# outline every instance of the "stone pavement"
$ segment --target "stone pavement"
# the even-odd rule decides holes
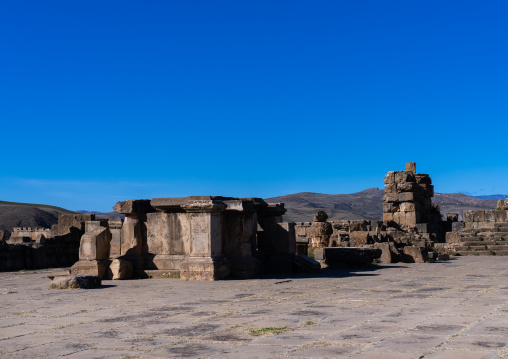
[[[508,358],[508,257],[471,257],[455,257],[447,262],[416,264],[396,264],[361,270],[326,271],[320,276],[270,278],[258,280],[207,282],[187,282],[174,279],[159,279],[103,282],[103,288],[91,290],[49,290],[48,270],[0,273],[0,358],[8,358],[204,358]]]

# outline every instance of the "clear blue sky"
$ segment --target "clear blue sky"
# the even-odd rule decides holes
[[[405,161],[417,161],[417,171],[431,174],[437,192],[467,192],[471,194],[508,193],[508,1],[314,1],[168,1],[17,1],[0,3],[0,93],[1,145],[0,200],[53,204],[71,209],[110,211],[117,200],[209,194],[218,195],[268,197],[304,191],[327,193],[350,193],[373,187],[382,188],[385,172],[404,169]]]

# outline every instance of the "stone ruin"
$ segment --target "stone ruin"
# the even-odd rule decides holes
[[[321,232],[315,230],[317,223],[299,222],[295,223],[295,230],[297,237],[297,242],[303,243],[306,238],[310,246],[316,248],[322,248],[324,243],[328,240],[329,245],[323,247],[354,248],[364,248],[361,252],[365,256],[375,257],[379,252],[367,252],[365,248],[378,249],[382,250],[378,260],[384,263],[403,262],[421,262],[438,258],[439,254],[434,248],[434,244],[445,242],[445,234],[459,218],[457,214],[448,214],[446,220],[442,220],[439,207],[431,203],[434,191],[430,175],[416,173],[416,164],[412,162],[406,164],[406,171],[390,171],[385,177],[385,193],[383,197],[383,221],[363,220],[350,220],[334,221],[327,224],[326,228],[332,228],[332,233],[328,232],[326,239]],[[329,258],[342,258],[339,250],[314,251],[323,264],[327,253]],[[324,212],[318,215],[322,218],[328,218]],[[324,222],[319,222],[319,228],[325,228]],[[441,247],[442,258],[447,257]],[[342,251],[352,256],[353,251]]]
[[[284,205],[280,203],[267,203],[259,198],[240,198],[209,196],[196,196],[176,198],[162,198],[120,201],[113,207],[116,212],[125,215],[125,219],[95,219],[95,215],[60,215],[58,224],[49,229],[15,228],[8,245],[0,232],[0,270],[10,270],[70,266],[72,275],[96,276],[102,279],[119,279],[157,277],[178,277],[185,280],[215,280],[227,278],[258,278],[264,273],[318,272],[321,265],[351,265],[366,264],[378,259],[381,263],[406,262],[420,262],[446,258],[448,254],[508,254],[508,199],[499,201],[497,210],[488,211],[464,211],[464,220],[459,223],[457,214],[449,213],[443,220],[438,206],[432,204],[434,189],[429,175],[416,173],[415,163],[407,163],[405,171],[390,171],[385,178],[385,193],[383,197],[383,220],[348,220],[328,222],[328,215],[322,211],[317,212],[313,222],[283,223]],[[313,255],[319,262],[314,261],[306,255]]]
[[[86,223],[86,231],[82,238],[79,253],[79,261],[72,266],[71,275],[95,275],[101,278],[127,278],[117,272],[132,272],[135,277],[179,277],[184,280],[216,280],[228,277],[239,278],[257,278],[264,272],[287,273],[292,271],[296,247],[295,243],[294,223],[282,223],[282,215],[287,211],[282,204],[269,204],[259,198],[240,198],[205,196],[120,201],[114,207],[115,212],[126,215],[124,223],[105,221],[90,221]]]
[[[508,255],[508,199],[498,200],[496,210],[466,211],[463,212],[463,221],[455,221],[452,225],[451,230],[446,233],[446,239],[445,243],[438,246],[452,254],[467,255]]]
[[[77,261],[81,238],[85,231],[85,223],[91,220],[95,220],[95,215],[71,214],[73,215],[59,215],[58,224],[49,229],[41,228],[19,227],[15,227],[9,239],[0,240],[0,271],[10,271],[24,269],[33,269],[70,266]]]

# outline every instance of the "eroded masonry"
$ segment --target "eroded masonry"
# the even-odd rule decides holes
[[[498,209],[490,211],[464,211],[464,221],[458,222],[458,214],[449,213],[442,217],[438,206],[432,203],[434,189],[429,175],[416,173],[416,163],[407,163],[405,171],[390,171],[385,177],[385,193],[383,199],[383,221],[329,221],[325,211],[317,211],[313,222],[288,223],[283,221],[285,210],[283,203],[267,203],[259,198],[238,198],[211,196],[196,196],[177,198],[161,198],[120,201],[113,207],[116,212],[125,215],[125,220],[97,219],[92,215],[60,215],[58,225],[49,230],[17,228],[9,241],[0,246],[1,270],[69,266],[73,275],[93,275],[102,278],[121,279],[151,277],[178,277],[185,280],[215,280],[227,278],[256,278],[268,273],[318,272],[321,267],[366,265],[376,260],[383,263],[446,260],[450,254],[508,254],[508,200],[499,200]]]

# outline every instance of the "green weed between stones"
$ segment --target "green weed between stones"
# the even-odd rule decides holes
[[[286,326],[284,327],[269,327],[257,329],[250,329],[249,332],[250,335],[255,336],[269,335],[278,334],[283,332],[289,329],[290,328]]]

